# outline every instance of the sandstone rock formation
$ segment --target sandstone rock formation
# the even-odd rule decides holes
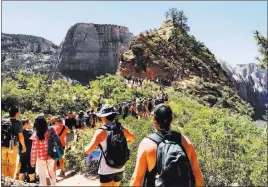
[[[195,37],[185,32],[178,26],[174,26],[171,20],[167,20],[157,29],[146,31],[137,35],[131,43],[129,50],[124,53],[120,58],[119,69],[119,73],[125,76],[129,75],[143,79],[150,79],[165,86],[169,86],[172,85],[175,90],[180,91],[201,103],[213,107],[228,108],[235,112],[245,115],[251,116],[253,113],[253,109],[247,102],[242,100],[235,91],[232,86],[232,83],[227,74],[207,47],[201,42],[195,39]]]
[[[171,21],[165,21],[159,28],[152,31],[147,31],[142,33],[137,36],[127,52],[123,54],[120,59],[119,70],[120,74],[125,76],[129,74],[135,77],[139,77],[143,79],[149,78],[150,79],[167,79],[174,80],[191,79],[195,76],[198,76],[210,81],[217,81],[223,84],[229,84],[226,73],[225,73],[217,62],[214,56],[201,42],[197,41],[193,36],[177,33],[177,38],[174,37],[175,28]]]
[[[46,74],[51,74],[57,71],[57,60],[58,46],[47,40],[43,38],[29,35],[25,35],[17,34],[19,35],[11,34],[6,34],[2,33],[1,42],[2,49],[1,52],[2,57],[1,60],[2,76],[12,77],[20,70],[24,70],[28,72],[34,73],[38,73],[38,72]]]
[[[103,75],[107,73],[116,73],[117,69],[119,56],[129,47],[133,35],[129,32],[128,28],[120,26],[112,25],[102,25],[96,24],[78,23],[73,26],[69,29],[65,38],[61,46],[59,57],[59,70],[65,75],[72,78],[77,80],[83,83],[87,83],[91,80],[95,78],[96,76]]]
[[[240,64],[233,67],[224,62],[220,61],[223,68],[227,73],[229,78],[232,82],[234,87],[238,92],[241,98],[250,103],[253,107],[255,111],[255,115],[254,118],[257,119],[267,119],[266,108],[265,104],[268,104],[268,74],[267,70],[261,70],[259,69],[257,64],[253,63],[247,64]]]

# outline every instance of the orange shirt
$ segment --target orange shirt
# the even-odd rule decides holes
[[[62,146],[64,146],[65,148],[66,143],[65,139],[68,132],[70,132],[70,130],[67,126],[63,125],[55,125],[54,128],[57,134],[59,135],[62,130],[63,126],[65,126],[65,130],[63,132],[60,137],[59,136]]]

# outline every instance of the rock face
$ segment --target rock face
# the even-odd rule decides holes
[[[2,48],[1,52],[2,56],[1,60],[2,76],[7,76],[11,77],[15,75],[19,70],[26,70],[27,72],[38,73],[38,72],[46,74],[51,74],[57,71],[57,62],[58,46],[52,43],[52,42],[40,37],[25,35],[6,34],[2,33],[1,39],[2,43],[1,44]]]
[[[229,78],[232,82],[234,87],[238,92],[241,98],[250,103],[253,107],[255,111],[255,115],[254,118],[257,119],[266,119],[267,121],[267,117],[263,116],[268,114],[265,113],[266,108],[265,104],[268,104],[268,88],[267,90],[268,82],[268,75],[267,70],[261,70],[259,69],[257,64],[252,63],[248,64],[240,64],[233,67],[224,62],[221,62],[221,65],[228,75]]]
[[[68,31],[64,41],[61,46],[59,57],[59,70],[65,75],[69,77],[77,80],[83,83],[88,83],[88,81],[93,79],[97,76],[106,74],[107,73],[116,73],[117,69],[119,56],[127,50],[132,39],[133,35],[129,32],[128,28],[114,25],[102,25],[96,24],[78,23],[71,27]]]

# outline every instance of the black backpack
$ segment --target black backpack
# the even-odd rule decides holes
[[[56,133],[54,129],[51,127],[49,127],[49,131],[50,135],[48,138],[48,147],[47,152],[49,157],[50,156],[53,160],[57,160],[61,159],[64,153],[64,150],[61,144],[59,137]],[[60,135],[62,134],[63,130],[62,130],[60,134]]]
[[[98,129],[102,129],[107,131],[107,148],[105,153],[100,143],[99,146],[102,152],[102,156],[104,156],[107,165],[113,168],[117,168],[118,169],[122,168],[129,159],[130,154],[130,150],[128,148],[127,141],[123,133],[122,125],[119,123],[112,127],[108,126],[105,125]]]
[[[14,132],[14,127],[13,129],[12,123],[10,119],[5,119],[1,121],[1,146],[8,147],[9,147],[11,139],[12,140],[16,141],[16,136]],[[14,144],[15,146],[15,141]]]
[[[147,137],[153,141],[157,144],[157,163],[156,161],[157,172],[155,176],[155,187],[167,187],[171,186],[182,187],[186,187],[195,186],[195,180],[194,176],[189,159],[185,150],[181,143],[181,134],[174,131],[170,133],[165,134],[158,131]]]
[[[139,102],[137,106],[137,111],[141,112],[143,108],[143,106],[141,102]]]
[[[123,115],[127,115],[129,111],[129,107],[126,103],[126,105],[124,105],[122,111],[123,109]]]

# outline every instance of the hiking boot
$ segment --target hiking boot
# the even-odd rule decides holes
[[[62,177],[64,178],[65,176],[65,173],[62,169],[59,175],[57,176]]]

